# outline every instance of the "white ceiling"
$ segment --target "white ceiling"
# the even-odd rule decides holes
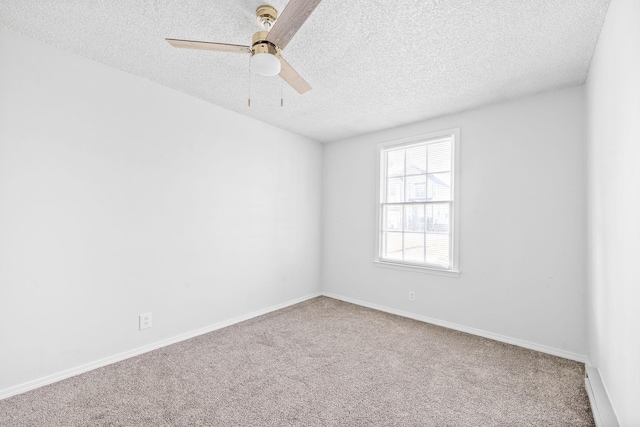
[[[578,84],[584,82],[609,2],[605,0],[379,0],[360,1],[323,0],[284,51],[284,56],[313,87],[312,91],[300,96],[279,78],[250,75],[248,55],[179,49],[174,48],[164,41],[165,37],[250,45],[252,34],[260,29],[255,20],[255,8],[264,2],[260,0],[123,0],[101,1],[71,0],[0,0],[0,24],[21,33],[243,114],[319,141],[331,141],[410,123],[499,101]],[[269,0],[281,12],[287,0]],[[286,105],[280,108],[281,91]],[[247,108],[250,85],[252,102]]]

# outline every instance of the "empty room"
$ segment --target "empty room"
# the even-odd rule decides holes
[[[434,0],[348,2],[333,0],[112,1],[0,0],[0,426],[553,426],[640,427],[640,81],[640,2],[636,0]]]

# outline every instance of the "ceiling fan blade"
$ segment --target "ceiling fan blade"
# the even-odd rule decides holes
[[[174,47],[201,50],[205,50],[236,53],[250,53],[251,49],[249,46],[219,43],[199,41],[172,39],[166,38],[165,40]]]
[[[284,80],[299,93],[302,94],[312,89],[308,82],[306,82],[294,68],[283,58],[279,57],[281,64],[281,70],[279,76]]]
[[[285,8],[277,19],[267,35],[266,40],[276,45],[283,50],[289,42],[322,0],[290,0]]]

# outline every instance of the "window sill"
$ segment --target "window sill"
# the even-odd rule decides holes
[[[461,271],[455,270],[444,270],[433,268],[414,265],[406,264],[395,263],[386,261],[377,260],[373,262],[376,267],[380,267],[389,268],[408,271],[430,274],[452,277],[459,277]]]

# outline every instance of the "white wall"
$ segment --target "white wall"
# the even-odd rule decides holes
[[[320,271],[320,204],[322,145],[52,47],[0,28],[0,391],[36,379],[318,291]],[[153,312],[154,328],[138,332],[138,313]]]
[[[598,43],[587,80],[589,156],[589,233],[590,242],[589,263],[589,358],[592,365],[598,368],[621,425],[630,427],[640,425],[640,312],[640,25],[640,3],[636,0],[612,0]]]
[[[586,351],[586,150],[584,88],[580,86],[466,112],[334,143],[325,147],[323,169],[323,257],[322,280],[323,291],[396,310],[400,310],[534,344],[575,359],[584,359]],[[445,129],[461,127],[460,278],[453,278],[374,266],[376,202],[376,143]],[[408,291],[415,291],[415,303],[408,300]]]

